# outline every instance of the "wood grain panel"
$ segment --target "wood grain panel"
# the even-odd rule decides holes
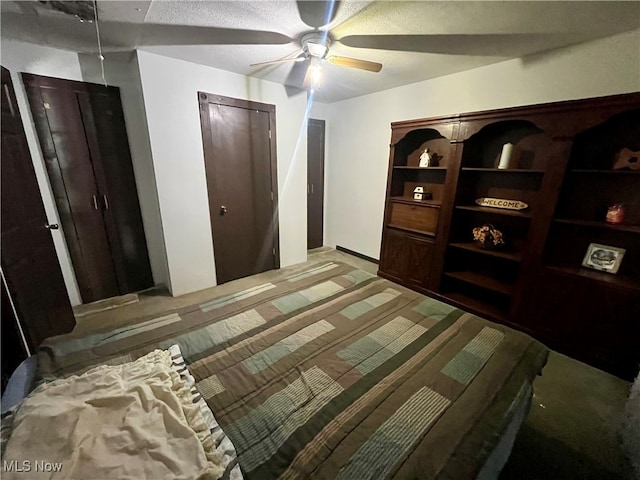
[[[393,203],[391,209],[391,214],[390,223],[399,227],[410,228],[414,230],[423,231],[427,233],[435,233],[437,229],[439,210],[435,208],[426,207],[415,205],[410,205],[399,203]]]

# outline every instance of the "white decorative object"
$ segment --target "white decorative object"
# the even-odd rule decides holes
[[[428,148],[424,149],[424,150],[420,156],[420,160],[419,165],[421,167],[427,167],[431,166],[431,156]]]
[[[499,161],[498,169],[508,169],[511,159],[513,152],[514,145],[511,143],[507,143],[503,145],[502,150]]]
[[[423,198],[424,190],[422,186],[419,186],[414,188],[413,195],[414,200],[423,200]]]
[[[497,198],[484,197],[478,198],[475,202],[480,206],[506,209],[517,210],[522,210],[528,208],[528,204],[517,200],[501,199]]]

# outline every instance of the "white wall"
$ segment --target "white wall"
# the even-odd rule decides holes
[[[170,282],[156,185],[143,97],[136,52],[104,53],[105,78],[108,85],[119,86],[123,109],[142,219],[154,284],[167,286]],[[103,83],[99,60],[97,54],[78,54],[83,80],[87,82]]]
[[[138,51],[138,62],[143,92],[166,248],[171,290],[174,296],[213,286],[216,282],[213,246],[211,233],[197,91],[201,91],[276,105],[279,213],[281,266],[306,261],[306,127],[304,123],[306,96],[302,94],[287,98],[283,85],[252,79],[236,74],[143,51]]]
[[[52,236],[71,304],[76,305],[82,303],[77,283],[58,214],[39,143],[37,137],[23,84],[19,73],[23,72],[74,80],[82,80],[80,67],[77,54],[71,52],[2,38],[1,45],[1,56],[0,60],[3,66],[11,71],[13,83],[37,179],[41,193],[45,210],[49,223],[56,223],[60,224],[60,230],[52,230]]]
[[[327,167],[325,240],[327,245],[339,245],[375,258],[379,258],[391,129],[390,122],[449,114],[640,91],[640,30],[521,59],[512,60],[468,71],[331,104],[327,126],[331,140],[331,153],[326,158]]]

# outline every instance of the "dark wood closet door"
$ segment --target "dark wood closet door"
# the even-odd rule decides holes
[[[76,325],[48,224],[20,116],[9,72],[2,68],[1,171],[1,254],[2,274],[8,290],[4,293],[8,295],[29,347],[32,351],[47,337],[70,332]],[[3,297],[2,335],[4,348],[5,334],[18,325],[9,324],[14,317],[13,310],[7,317],[8,299]]]
[[[221,283],[279,267],[277,256],[277,234],[275,166],[275,106],[261,104],[200,93],[201,115],[207,177],[217,279]]]
[[[118,92],[112,90],[107,92],[78,93],[78,98],[87,134],[88,144],[92,158],[99,158],[100,162],[94,162],[94,171],[99,191],[101,195],[102,207],[113,258],[117,276],[122,292],[138,291],[147,288],[153,284],[148,257],[148,253],[132,163],[129,148],[125,121]]]
[[[66,238],[83,301],[87,302],[119,295],[119,290],[110,245],[102,212],[102,200],[94,172],[94,164],[86,137],[82,114],[76,93],[68,90],[44,87],[29,90],[31,106],[50,180],[54,191]]]
[[[153,284],[122,109],[118,88],[33,75],[23,74],[25,85],[52,187],[60,215],[82,298],[85,303],[147,288]]]
[[[307,248],[310,249],[323,246],[323,212],[324,190],[324,161],[325,139],[325,120],[308,119],[307,133],[307,161],[308,165],[307,172],[308,179],[307,198]]]

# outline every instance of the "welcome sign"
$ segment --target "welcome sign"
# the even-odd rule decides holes
[[[476,199],[476,203],[481,206],[486,207],[499,208],[515,210],[522,210],[528,208],[528,204],[517,200],[501,199],[497,198],[484,197]]]

